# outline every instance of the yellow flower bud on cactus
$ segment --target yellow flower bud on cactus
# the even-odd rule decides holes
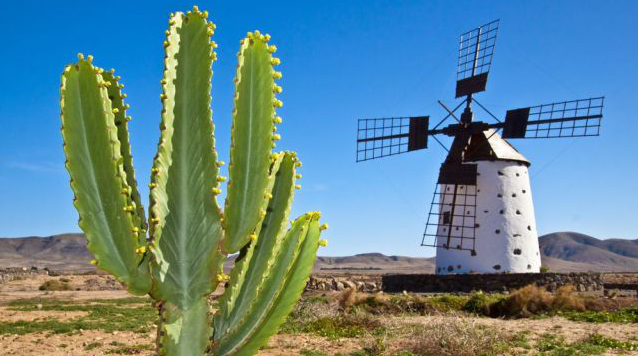
[[[319,246],[324,247],[326,247],[328,245],[328,241],[324,239],[322,239],[318,241]]]

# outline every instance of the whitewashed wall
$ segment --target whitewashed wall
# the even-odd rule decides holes
[[[450,249],[438,247],[436,253],[436,270],[437,274],[462,273],[518,273],[539,272],[541,263],[530,184],[527,166],[521,162],[500,160],[498,161],[477,161],[478,169],[477,186],[459,186],[459,191],[469,189],[471,194],[476,189],[476,212],[467,206],[464,212],[467,216],[475,215],[477,220],[466,219],[465,227],[475,223],[475,257],[468,251],[454,249],[461,243],[461,239],[450,239]],[[451,195],[446,195],[441,199],[446,199],[441,206],[441,212],[450,211]],[[462,204],[465,199],[471,206],[471,200],[460,194],[457,198],[457,206]],[[436,235],[447,235],[447,227],[440,226]],[[456,217],[453,225],[462,225],[462,218]],[[454,189],[453,186],[440,185],[439,190]],[[471,237],[471,229],[465,229],[464,237]],[[471,241],[463,239],[463,247],[467,247]],[[460,236],[460,231],[455,233]]]

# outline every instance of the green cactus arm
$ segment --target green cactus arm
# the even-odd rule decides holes
[[[151,265],[154,281],[152,295],[159,300],[167,301],[184,311],[214,290],[223,257],[217,249],[222,236],[221,215],[215,196],[218,191],[216,156],[214,142],[210,94],[212,73],[211,67],[214,55],[213,44],[210,39],[214,26],[206,21],[205,14],[195,9],[186,13],[177,13],[170,17],[165,45],[166,57],[161,99],[163,104],[160,140],[152,171],[150,228],[154,261]]]
[[[252,305],[248,312],[226,330],[219,340],[215,340],[213,355],[217,356],[228,355],[254,355],[259,347],[265,343],[268,337],[275,333],[300,296],[314,263],[318,244],[319,228],[317,221],[320,216],[316,213],[308,213],[295,221],[283,240],[268,276],[263,279],[257,294],[253,295]]]
[[[71,177],[71,187],[75,195],[74,204],[79,214],[79,226],[84,232],[88,241],[87,247],[95,256],[98,267],[111,273],[127,286],[128,290],[135,294],[146,294],[150,287],[150,279],[147,273],[146,263],[147,259],[143,257],[146,242],[144,236],[135,230],[139,228],[134,221],[136,203],[132,202],[130,193],[134,190],[128,183],[121,153],[122,143],[118,138],[114,115],[117,108],[113,108],[106,88],[109,82],[103,79],[103,70],[92,65],[90,60],[84,60],[80,55],[80,60],[75,64],[66,67],[62,75],[61,94],[61,112],[63,145],[66,158],[66,167]]]
[[[273,137],[275,106],[282,103],[275,98],[274,76],[278,76],[273,68],[273,59],[271,52],[275,46],[268,46],[266,37],[257,32],[249,33],[248,37],[242,40],[238,58],[239,62],[235,80],[236,88],[232,125],[228,188],[224,213],[224,229],[226,233],[223,246],[226,253],[235,253],[249,242],[249,236],[254,233],[260,222],[268,180],[268,173],[270,164],[269,157],[273,143]]]
[[[211,331],[209,316],[211,312],[208,302],[206,298],[202,298],[191,305],[188,309],[184,310],[170,303],[165,303],[161,306],[160,315],[161,320],[159,333],[162,335],[158,340],[157,350],[159,355],[199,356],[204,355],[206,350],[210,343],[209,338]]]
[[[235,356],[256,354],[258,350],[266,344],[269,338],[277,332],[279,328],[284,322],[300,298],[304,290],[313,268],[316,257],[319,244],[320,230],[319,224],[317,219],[313,218],[308,225],[308,231],[304,238],[299,252],[292,265],[287,275],[283,286],[279,295],[272,301],[270,309],[266,315],[262,317],[262,322],[257,325],[248,338],[239,343],[240,345],[233,354]]]
[[[139,234],[145,238],[147,227],[144,208],[138,191],[130,145],[129,141],[128,122],[131,117],[126,115],[126,111],[130,105],[124,103],[125,94],[121,91],[123,84],[119,83],[119,77],[114,76],[114,69],[109,70],[102,73],[103,80],[111,84],[106,89],[113,108],[117,109],[114,115],[114,122],[117,129],[117,134],[120,145],[120,152],[122,159],[122,163],[126,176],[126,182],[131,189],[128,196],[131,202],[133,202],[135,207],[135,214],[132,214],[135,226],[139,228]]]
[[[247,311],[253,300],[256,290],[269,271],[269,267],[273,264],[277,249],[284,235],[293,198],[295,178],[295,167],[296,157],[291,153],[286,152],[275,155],[271,171],[268,190],[271,197],[268,201],[268,206],[264,209],[268,212],[262,223],[257,240],[259,244],[253,243],[240,254],[231,273],[229,284],[220,300],[220,310],[214,320],[216,335],[220,335],[242,315]],[[255,255],[255,245],[259,246]]]

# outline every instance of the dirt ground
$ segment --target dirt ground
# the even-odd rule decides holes
[[[46,300],[75,301],[80,302],[87,301],[120,299],[132,297],[109,276],[100,275],[51,277],[42,275],[31,278],[0,284],[0,327],[5,323],[43,321],[50,320],[67,321],[86,316],[87,312],[83,311],[40,310],[20,311],[13,310],[8,304],[22,299],[39,298]],[[71,333],[55,333],[45,332],[27,333],[23,335],[0,333],[0,355],[41,356],[85,356],[114,354],[154,355],[153,351],[156,329],[154,325],[145,333],[133,332],[90,330],[78,329]],[[575,341],[589,334],[596,333],[622,341],[637,340],[638,334],[638,324],[627,324],[605,323],[599,324],[575,322],[558,317],[539,319],[529,319],[507,320],[475,317],[465,317],[493,329],[514,333],[526,331],[532,340],[546,333],[550,333],[564,337],[568,341]],[[361,349],[368,340],[353,338],[330,339],[310,334],[280,334],[273,337],[266,348],[257,354],[263,356],[287,355],[291,356],[302,355],[302,350],[317,350],[329,355],[348,354]],[[382,323],[390,328],[402,324],[419,324],[444,323],[459,316],[436,315],[438,316],[401,316],[383,318]],[[71,290],[67,291],[41,291],[37,289],[46,281],[61,278],[67,280]],[[638,355],[638,351],[619,353],[609,351],[603,355]]]

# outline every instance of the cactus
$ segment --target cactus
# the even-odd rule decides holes
[[[290,223],[289,215],[301,163],[293,152],[270,153],[278,138],[275,125],[282,122],[274,110],[283,104],[275,97],[282,89],[274,83],[282,75],[273,69],[280,61],[272,56],[277,47],[269,44],[270,36],[252,31],[240,43],[232,120],[230,160],[226,199],[223,213],[215,200],[226,177],[220,177],[214,139],[211,104],[211,64],[216,58],[215,43],[210,40],[216,26],[207,20],[207,14],[194,7],[191,12],[171,14],[164,44],[166,56],[162,88],[161,135],[151,171],[149,215],[147,221],[137,188],[127,129],[127,109],[118,76],[93,65],[91,56],[84,58],[80,53],[78,62],[63,69],[61,89],[61,112],[63,145],[80,226],[88,241],[88,248],[95,256],[94,264],[117,277],[131,293],[138,295],[150,294],[159,310],[157,346],[159,355],[253,355],[279,327],[300,296],[313,266],[318,246],[326,244],[318,238],[326,225],[319,225],[319,212],[306,213]],[[207,298],[221,282],[226,286],[214,316]],[[222,264],[228,254],[238,255],[230,276],[223,275]]]

